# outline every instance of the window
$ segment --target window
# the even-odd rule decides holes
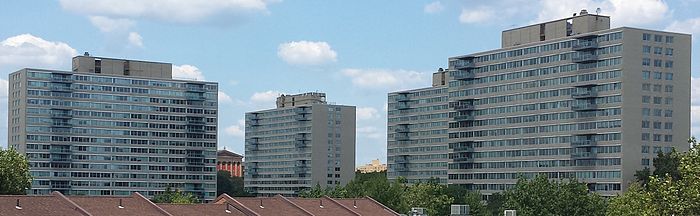
[[[650,165],[650,160],[645,158],[644,157],[641,161],[641,165],[648,166]]]
[[[665,80],[673,80],[673,73],[665,73]]]
[[[644,71],[642,72],[643,74],[643,79],[645,80],[649,80],[651,75],[649,74],[651,74],[650,71]]]
[[[648,108],[642,108],[642,115],[645,116],[650,116],[650,109]]]
[[[654,109],[653,111],[653,115],[656,116],[660,117],[662,114],[662,109]]]
[[[650,138],[650,134],[648,133],[642,133],[642,135],[641,140],[646,141],[648,141]]]
[[[643,53],[651,53],[651,46],[643,46]]]
[[[643,58],[642,61],[642,65],[645,66],[650,66],[651,62],[652,61],[648,58]]]
[[[654,97],[653,101],[654,99],[654,104],[661,104],[662,102],[662,97]]]
[[[672,139],[672,135],[664,135],[664,142],[670,142],[674,141]]]
[[[653,128],[656,129],[661,129],[661,127],[662,123],[660,122],[654,122],[653,124]]]
[[[654,67],[662,67],[663,61],[659,59],[655,59],[654,62]]]
[[[662,73],[660,72],[654,72],[654,79],[661,80],[662,78]]]
[[[657,42],[662,42],[663,38],[663,36],[661,35],[654,35],[654,41]]]
[[[664,113],[664,117],[673,117],[673,110],[665,110]]]
[[[643,145],[642,148],[642,153],[649,153],[650,147],[645,145]]]
[[[666,48],[666,50],[665,55],[669,56],[673,56],[673,48]]]
[[[674,39],[674,37],[672,36],[666,36],[665,40],[666,38],[666,43],[673,43]]]
[[[671,97],[666,97],[665,100],[665,104],[668,105],[672,105],[673,103],[673,98]]]
[[[663,54],[663,48],[661,47],[654,47],[654,54],[660,55]]]
[[[642,40],[646,41],[650,41],[651,39],[651,34],[645,33],[643,33],[643,35]]]
[[[673,92],[673,85],[666,85],[665,88],[665,92]]]
[[[653,153],[657,153],[662,152],[662,148],[658,146],[654,146],[653,149]]]
[[[643,83],[645,84],[642,84],[642,90],[646,91],[650,91],[651,89],[651,84],[647,83]]]
[[[661,137],[663,137],[659,134],[653,134],[653,141],[661,141]]]
[[[673,123],[671,122],[668,122],[664,123],[664,129],[668,129],[671,130],[673,126]]]
[[[668,68],[673,68],[673,61],[669,60],[668,60],[666,61],[665,62],[665,67]]]
[[[651,99],[651,96],[642,96],[642,103],[650,103]]]
[[[661,87],[663,86],[659,84],[655,84],[653,87],[653,91],[656,92],[661,92]]]
[[[642,121],[642,128],[649,128],[650,126],[650,122],[648,121]]]

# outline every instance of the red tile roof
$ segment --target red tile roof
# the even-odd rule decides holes
[[[335,199],[328,197],[310,199],[304,198],[287,198],[279,195],[272,197],[255,197],[234,198],[224,194],[218,197],[215,202],[207,204],[156,204],[136,192],[130,196],[65,196],[57,191],[49,195],[39,196],[28,196],[24,195],[10,196],[0,196],[0,216],[29,216],[40,215],[63,216],[126,216],[130,215],[145,216],[187,216],[191,215],[204,216],[302,216],[328,215],[335,216],[355,216],[364,215],[381,216],[388,215],[394,216],[400,215],[368,197],[355,199]]]

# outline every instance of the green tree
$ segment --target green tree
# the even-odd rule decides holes
[[[604,215],[605,211],[605,201],[598,195],[594,193],[589,193],[586,184],[578,182],[576,179],[572,179],[557,181],[558,180],[550,181],[545,175],[539,175],[530,181],[521,176],[514,188],[504,192],[505,199],[504,208],[517,210],[519,216],[542,215]]]
[[[504,207],[503,209],[503,207],[505,200],[504,196],[500,193],[493,193],[489,198],[487,202],[486,208],[487,208],[489,215],[495,216],[499,216],[503,214]]]
[[[420,183],[414,184],[408,187],[403,197],[410,208],[411,207],[418,207],[425,208],[429,216],[430,215],[450,215],[450,206],[453,202],[454,198],[448,195],[446,186],[433,182],[428,182],[426,183]]]
[[[242,177],[232,176],[229,171],[222,170],[217,172],[217,194],[220,195],[224,193],[234,197],[248,197],[253,195],[247,193],[244,189],[244,182]]]
[[[152,200],[155,203],[165,203],[182,204],[186,204],[199,203],[199,201],[196,196],[190,193],[186,193],[179,190],[180,189],[172,190],[169,186],[164,192],[155,196]]]
[[[0,195],[22,195],[26,194],[26,190],[30,188],[33,179],[29,171],[29,163],[26,156],[18,152],[14,148],[10,148],[5,150],[0,149]]]
[[[470,191],[465,188],[458,185],[447,185],[447,194],[454,199],[452,204],[457,205],[469,205],[470,211],[470,215],[481,216],[486,216],[490,214],[485,204],[482,200],[482,195],[477,191]]]
[[[682,153],[672,152],[670,157],[674,157],[678,159],[677,167],[668,166],[663,168],[664,175],[659,176],[655,175],[650,176],[648,184],[645,188],[634,186],[630,187],[627,192],[612,199],[609,207],[607,210],[607,215],[700,215],[700,149],[695,138],[691,137],[688,142],[691,146],[690,151]],[[674,174],[674,170],[677,170],[677,175]]]

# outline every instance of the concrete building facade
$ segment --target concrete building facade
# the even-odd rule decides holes
[[[54,190],[69,195],[130,195],[136,191],[150,198],[170,187],[193,193],[204,201],[216,198],[217,101],[218,84],[213,82],[172,80],[171,64],[120,59],[101,58],[86,55],[73,57],[73,71],[63,71],[25,68],[9,75],[9,107],[8,144],[28,156],[31,174],[34,178],[29,194],[48,194]]]
[[[340,185],[344,185],[354,178],[355,152],[355,137],[356,123],[354,106],[334,105],[326,103],[325,93],[305,93],[296,95],[282,95],[277,100],[277,108],[246,113],[245,128],[245,187],[248,192],[261,196],[272,196],[279,194],[286,196],[297,196],[299,191],[310,188],[318,184],[322,187]]]
[[[629,184],[635,181],[634,172],[650,166],[657,151],[687,150],[690,125],[690,35],[625,27],[609,29],[610,17],[590,14],[583,11],[579,16],[505,31],[501,49],[448,58],[449,135],[448,142],[448,183],[489,194],[512,187],[520,174],[528,178],[541,173],[555,179],[574,177],[587,183],[590,190],[606,195],[614,195],[626,189]],[[388,172],[396,172],[396,157],[391,157]],[[398,109],[398,104],[390,104],[391,112]],[[389,137],[396,136],[390,129]],[[388,99],[396,98],[392,92]]]

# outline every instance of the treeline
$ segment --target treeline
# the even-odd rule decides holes
[[[507,209],[517,210],[518,216],[561,215],[621,216],[668,215],[700,215],[700,149],[694,137],[688,141],[692,148],[687,152],[673,152],[667,153],[659,152],[653,163],[655,170],[646,169],[637,172],[638,182],[632,184],[626,193],[610,198],[604,198],[597,194],[589,191],[586,184],[575,179],[549,179],[542,174],[531,179],[520,178],[514,187],[493,195],[486,201],[482,201],[482,195],[477,191],[470,191],[458,186],[440,184],[435,180],[414,184],[406,184],[404,178],[393,181],[387,180],[385,172],[363,174],[357,173],[355,179],[343,187],[323,188],[319,186],[300,192],[301,197],[318,197],[327,196],[337,198],[356,198],[369,196],[399,213],[408,213],[411,207],[424,207],[429,215],[449,215],[451,204],[465,204],[470,206],[470,215],[482,216],[503,215],[503,211]]]

